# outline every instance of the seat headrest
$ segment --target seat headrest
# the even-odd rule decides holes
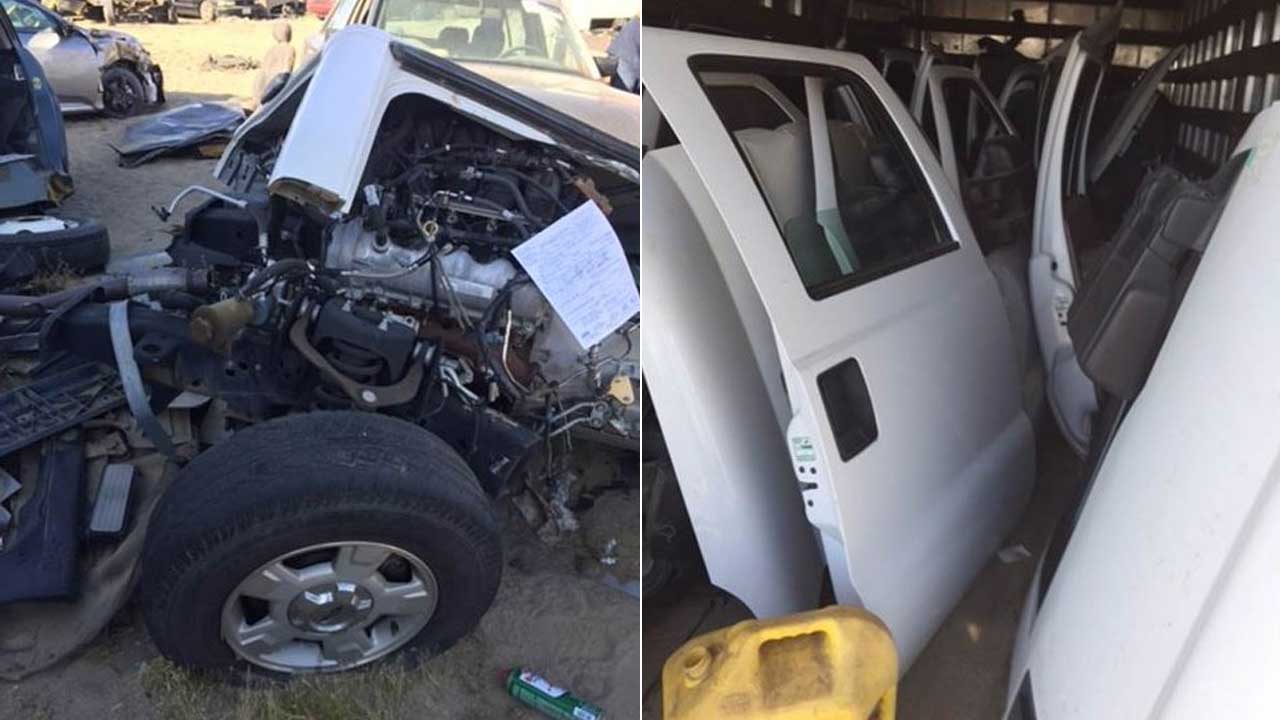
[[[465,28],[457,26],[449,26],[442,29],[439,34],[438,39],[439,43],[452,54],[465,48],[470,42],[470,32]]]
[[[788,222],[799,216],[812,216],[815,211],[815,197],[812,164],[812,151],[807,127],[795,122],[790,122],[771,130],[760,128],[747,128],[734,133],[744,151],[761,186],[766,200],[781,225],[785,227]]]
[[[502,50],[505,40],[501,20],[493,17],[485,17],[473,33],[471,45],[473,51],[478,55],[484,57],[495,57]]]

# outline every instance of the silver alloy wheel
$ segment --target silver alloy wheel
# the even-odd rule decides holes
[[[0,219],[0,235],[18,235],[54,232],[75,229],[79,224],[72,220],[49,216],[22,216],[4,219]]]
[[[429,567],[415,555],[395,546],[370,542],[337,542],[304,547],[271,560],[246,577],[225,600],[222,615],[222,636],[237,656],[255,665],[282,673],[321,672],[343,670],[375,661],[395,651],[417,635],[434,614],[438,597],[438,585]]]

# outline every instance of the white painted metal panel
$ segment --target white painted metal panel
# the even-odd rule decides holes
[[[783,436],[788,411],[781,387],[781,371],[769,321],[724,223],[681,147],[676,146],[648,152],[642,164],[645,197],[642,209],[643,314],[646,326],[642,352],[646,386],[661,424],[664,437],[711,581],[740,599],[758,617],[778,616],[813,608],[818,601],[823,565],[813,531],[806,519]]]
[[[730,233],[775,329],[790,402],[788,447],[808,440],[818,451],[790,481],[806,483],[804,511],[820,534],[839,602],[866,605],[884,619],[895,636],[906,669],[1023,509],[1034,475],[1034,452],[1030,424],[1021,408],[1020,377],[1008,322],[994,281],[983,260],[958,197],[905,107],[865,59],[848,53],[646,29],[646,86],[675,130]],[[808,295],[772,217],[738,151],[689,68],[689,56],[706,53],[835,67],[864,81],[910,145],[910,161],[918,162],[958,249],[818,301]],[[858,361],[866,377],[880,432],[877,440],[846,462],[841,460],[817,387],[817,375],[852,357]]]
[[[391,54],[392,37],[380,30],[363,26],[354,26],[341,30],[330,39],[316,65],[272,171],[268,188],[275,192],[288,187],[304,189],[309,196],[329,198],[331,209],[348,212],[357,192],[378,127],[389,104],[399,96],[415,94],[431,98],[510,136],[555,145],[544,132],[460,95],[446,87],[404,71]],[[216,172],[221,174],[222,164],[256,123],[252,120],[238,131]],[[260,123],[274,104],[258,114]]]
[[[1280,244],[1275,242],[1276,198],[1280,196],[1280,106],[1273,106],[1255,119],[1239,147],[1253,151],[1233,190],[1145,386],[1116,435],[1033,627],[1027,657],[1039,720],[1134,718],[1273,717],[1280,706],[1280,688],[1273,677],[1280,664],[1280,625],[1275,622],[1274,599],[1280,592],[1280,506],[1275,489],[1280,480],[1280,323],[1280,295],[1275,292],[1274,269],[1280,265]],[[1015,680],[1026,669],[1015,665]]]

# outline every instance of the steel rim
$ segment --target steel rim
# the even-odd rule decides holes
[[[117,77],[109,81],[106,88],[106,102],[113,112],[120,113],[125,113],[131,110],[137,103],[137,98],[132,87],[125,79]]]
[[[26,216],[0,220],[0,236],[35,234],[70,230],[78,227],[78,223],[60,218],[47,216]]]
[[[328,672],[344,670],[375,661],[401,648],[422,630],[434,614],[438,598],[438,584],[428,565],[415,555],[396,546],[371,542],[338,542],[313,545],[286,553],[260,566],[237,585],[224,603],[221,625],[223,638],[237,656],[254,665],[282,673]]]

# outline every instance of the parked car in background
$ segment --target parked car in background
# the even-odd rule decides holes
[[[333,0],[307,0],[305,9],[306,13],[321,19],[326,19],[333,7]]]
[[[175,11],[180,16],[198,18],[210,23],[220,17],[234,16],[250,18],[299,15],[303,13],[305,8],[305,0],[174,0]]]
[[[146,107],[164,103],[163,73],[136,37],[113,30],[85,30],[31,0],[0,0],[21,42],[45,70],[63,113],[103,112],[112,117],[126,117],[136,114]]]
[[[207,22],[215,21],[218,17],[230,16],[254,17],[257,5],[251,0],[175,0],[174,5],[177,14],[184,17],[199,18]]]
[[[80,16],[113,24],[119,20],[177,23],[177,17],[172,0],[50,0],[43,4],[61,15]]]
[[[466,0],[339,0],[319,33],[307,41],[306,58],[316,55],[330,36],[349,25],[374,25],[399,40],[455,62],[500,84],[597,127],[629,143],[638,143],[640,132],[640,102],[636,96],[607,86],[581,35],[558,0],[540,0],[534,3],[517,0],[492,0],[482,6]]]
[[[174,8],[178,14],[185,18],[199,18],[208,22],[230,15],[234,17],[251,18],[256,12],[257,5],[251,0],[174,0]]]

